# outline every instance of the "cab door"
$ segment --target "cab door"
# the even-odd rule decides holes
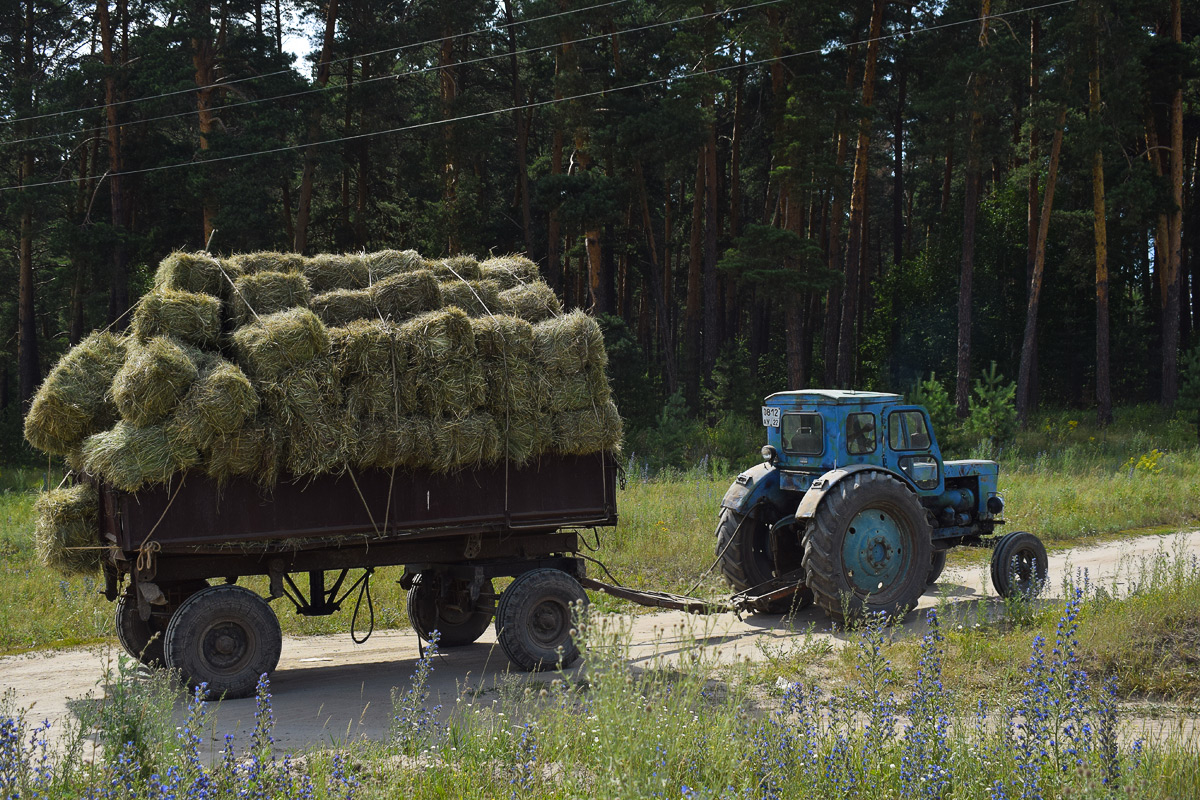
[[[905,475],[921,494],[941,494],[944,482],[941,454],[933,435],[928,416],[922,408],[914,406],[906,407],[889,408],[886,419],[888,449],[893,455],[896,470]]]

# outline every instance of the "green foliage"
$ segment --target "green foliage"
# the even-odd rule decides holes
[[[1197,433],[1200,437],[1200,344],[1196,344],[1179,358],[1179,385],[1176,406],[1179,410],[1195,412],[1193,420],[1197,427]]]
[[[990,369],[975,381],[973,394],[969,400],[970,415],[965,424],[965,431],[968,437],[976,442],[986,441],[994,445],[1005,443],[1012,439],[1017,429],[1017,418],[1015,406],[1016,385],[1012,382],[1005,383],[1002,376],[997,372],[996,363],[992,362]]]

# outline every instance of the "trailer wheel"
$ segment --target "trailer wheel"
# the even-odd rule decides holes
[[[586,605],[589,599],[579,583],[567,573],[557,569],[539,568],[520,574],[501,595],[496,614],[497,637],[504,652],[515,665],[526,671],[540,671],[560,666],[564,668],[571,666],[581,655],[572,635],[574,604]]]
[[[191,688],[206,683],[209,698],[238,698],[253,695],[260,675],[273,671],[281,654],[282,635],[278,620],[269,605],[255,593],[241,586],[225,584],[209,587],[188,598],[172,617],[165,634],[165,656],[168,667],[180,671]]]
[[[434,630],[439,632],[438,645],[444,649],[472,644],[487,630],[495,613],[495,591],[492,583],[489,579],[482,584],[477,601],[471,603],[469,591],[469,583],[465,581],[451,581],[449,598],[440,598],[439,583],[436,576],[417,574],[407,595],[407,612],[414,629],[422,639],[429,641]],[[456,601],[454,605],[438,601],[446,599]]]
[[[164,649],[164,635],[171,616],[186,598],[209,586],[206,581],[198,579],[160,586],[168,600],[167,606],[153,606],[150,620],[142,620],[138,612],[136,598],[127,592],[117,599],[115,612],[115,627],[119,642],[129,655],[147,666],[159,667],[165,664]]]
[[[1043,543],[1034,534],[1017,531],[1003,536],[996,544],[992,553],[990,566],[993,585],[1000,596],[1032,599],[1038,596],[1046,581],[1048,566],[1047,554]]]
[[[943,550],[936,550],[932,552],[931,567],[926,582],[927,586],[932,586],[937,583],[946,566],[947,558],[947,551]]]

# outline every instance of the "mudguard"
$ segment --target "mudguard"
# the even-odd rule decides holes
[[[740,474],[724,495],[721,504],[721,508],[727,508],[743,515],[763,498],[769,496],[773,498],[782,492],[779,486],[779,472],[769,463],[761,463]]]
[[[795,514],[796,520],[811,520],[815,515],[823,499],[840,481],[857,473],[872,471],[896,477],[896,473],[878,466],[869,464],[859,464],[834,469],[827,472],[813,482],[810,488],[804,495]],[[900,482],[911,490],[912,488],[907,481],[901,478]]]

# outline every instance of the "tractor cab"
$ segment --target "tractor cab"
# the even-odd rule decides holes
[[[806,491],[814,480],[827,471],[854,465],[869,464],[900,472],[919,494],[940,494],[944,481],[941,454],[925,411],[919,406],[906,405],[902,396],[897,394],[840,390],[807,390],[776,393],[766,398],[762,410],[768,443],[763,449],[764,461],[787,474],[786,488]]]

